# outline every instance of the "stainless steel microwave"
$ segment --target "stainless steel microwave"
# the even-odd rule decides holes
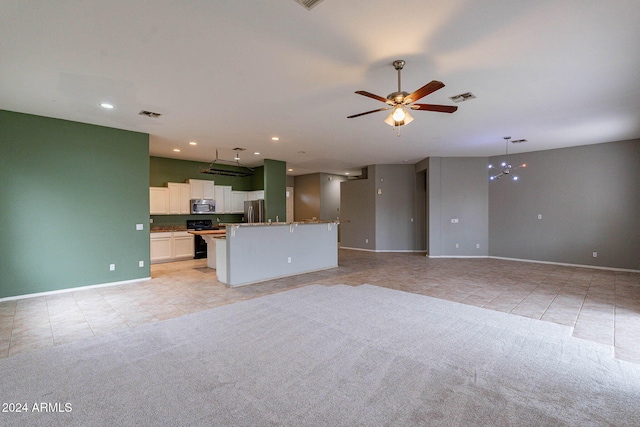
[[[191,210],[190,208],[191,214],[211,214],[215,213],[215,200],[211,199],[191,199],[190,202]]]

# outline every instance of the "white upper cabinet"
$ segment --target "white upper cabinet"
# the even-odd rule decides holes
[[[231,208],[232,213],[244,213],[244,202],[248,200],[248,192],[244,191],[232,191],[231,194],[232,199]]]
[[[264,190],[257,190],[255,191],[249,191],[248,194],[247,200],[257,200],[264,199]]]
[[[187,183],[168,183],[169,197],[169,214],[190,214],[191,185]]]
[[[205,180],[189,179],[188,181],[191,189],[190,194],[190,199],[215,199],[214,185],[214,181]]]
[[[215,186],[214,189],[215,194],[214,198],[216,203],[216,213],[231,213],[232,207],[232,186]]]
[[[150,187],[149,191],[150,209],[150,215],[159,214],[167,214],[169,211],[169,195],[167,187]]]

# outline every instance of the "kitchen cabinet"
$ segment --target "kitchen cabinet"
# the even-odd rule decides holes
[[[231,209],[232,213],[244,213],[244,202],[248,200],[248,192],[244,191],[232,191],[231,194],[232,200],[231,205]]]
[[[173,232],[173,259],[188,258],[194,258],[194,235],[187,233],[189,232],[183,231],[185,232]]]
[[[194,258],[194,236],[185,231],[178,232],[154,232],[150,233],[150,262],[155,263],[166,262],[181,259]]]
[[[191,185],[187,183],[168,183],[169,201],[169,207],[168,214],[190,214]]]
[[[169,211],[169,189],[166,187],[150,187],[149,191],[150,209],[150,215],[159,214],[167,214]]]
[[[189,179],[188,182],[190,186],[190,199],[215,199],[214,181],[205,180]]]
[[[214,186],[214,198],[216,202],[216,213],[231,213],[232,209],[231,207],[232,201],[232,186]]]
[[[160,232],[156,233],[150,233],[150,262],[153,263],[171,261],[173,258],[173,243],[172,232]]]
[[[248,193],[247,200],[255,200],[264,199],[264,190],[257,190],[255,191],[249,191]]]

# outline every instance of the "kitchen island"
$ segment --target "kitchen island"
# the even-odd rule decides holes
[[[226,234],[224,238],[215,238],[216,265],[218,280],[231,287],[251,284],[267,280],[338,267],[338,224],[342,221],[308,221],[298,222],[219,224],[225,227]],[[214,245],[208,243],[208,250]]]
[[[201,236],[207,245],[207,266],[210,268],[216,269],[216,238],[223,238],[226,234],[226,229],[218,230],[197,230],[187,231],[191,234]]]

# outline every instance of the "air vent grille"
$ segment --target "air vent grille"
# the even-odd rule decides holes
[[[518,139],[520,140],[515,140],[511,141],[512,143],[517,144],[527,142],[527,140],[525,139]]]
[[[477,97],[470,92],[469,92],[461,94],[450,97],[452,101],[457,103],[470,100],[475,98]]]
[[[161,116],[161,114],[145,110],[143,110],[139,112],[139,115],[143,115],[152,118],[157,118]]]
[[[308,10],[310,10],[322,1],[324,0],[295,0],[296,2],[304,7]]]

